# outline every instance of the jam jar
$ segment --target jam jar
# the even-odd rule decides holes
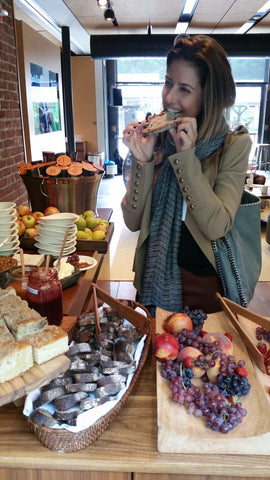
[[[14,288],[14,291],[15,289],[17,295],[21,297],[23,300],[27,300],[27,291],[28,277],[33,267],[29,266],[25,266],[24,271],[23,273],[23,270],[21,266],[16,266],[11,268],[8,274],[9,279],[8,286]]]
[[[30,308],[33,308],[43,316],[46,317],[49,324],[60,325],[62,321],[63,314],[62,295],[62,287],[56,268],[51,267],[46,270],[45,266],[44,267],[34,268],[30,273],[28,278],[27,293],[27,300]]]

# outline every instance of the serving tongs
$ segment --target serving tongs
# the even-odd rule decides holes
[[[257,347],[245,330],[243,326],[239,323],[238,315],[240,315],[262,327],[269,331],[270,329],[270,318],[264,317],[249,310],[222,296],[218,293],[215,293],[218,299],[224,312],[226,313],[228,317],[232,322],[242,339],[248,350],[252,356],[257,365],[263,373],[266,373],[265,365],[264,361],[264,357],[258,349]]]

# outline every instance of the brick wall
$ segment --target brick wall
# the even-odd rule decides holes
[[[13,0],[1,0],[2,8],[8,11],[8,17],[3,17],[3,23],[0,23],[0,201],[14,201],[17,205],[29,203],[26,189],[18,173],[17,165],[21,162],[25,162],[19,95],[18,74],[17,70],[16,51],[15,30],[14,25]]]

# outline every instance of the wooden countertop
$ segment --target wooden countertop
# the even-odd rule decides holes
[[[157,452],[157,426],[155,360],[150,351],[145,365],[140,376],[125,405],[112,422],[109,427],[93,445],[74,453],[55,453],[42,446],[31,431],[22,413],[22,407],[16,407],[13,403],[0,408],[0,468],[19,468],[90,471],[127,472],[202,475],[204,479],[208,475],[215,477],[219,475],[229,476],[270,478],[270,456],[250,455],[200,455],[200,451],[193,454],[166,454]],[[260,282],[264,289],[270,287],[268,282]]]

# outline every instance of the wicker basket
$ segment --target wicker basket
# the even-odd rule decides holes
[[[117,300],[112,297],[95,285],[98,299],[109,305],[118,313],[139,329],[146,337],[139,364],[128,389],[117,405],[105,415],[95,422],[92,426],[77,433],[71,432],[65,429],[55,429],[44,426],[37,425],[27,416],[28,423],[42,445],[56,452],[72,452],[80,450],[89,446],[106,430],[113,419],[123,406],[131,392],[139,376],[145,362],[148,352],[151,340],[151,329],[152,319],[145,307],[134,301],[128,300]],[[146,312],[146,317],[135,311],[138,306]]]

